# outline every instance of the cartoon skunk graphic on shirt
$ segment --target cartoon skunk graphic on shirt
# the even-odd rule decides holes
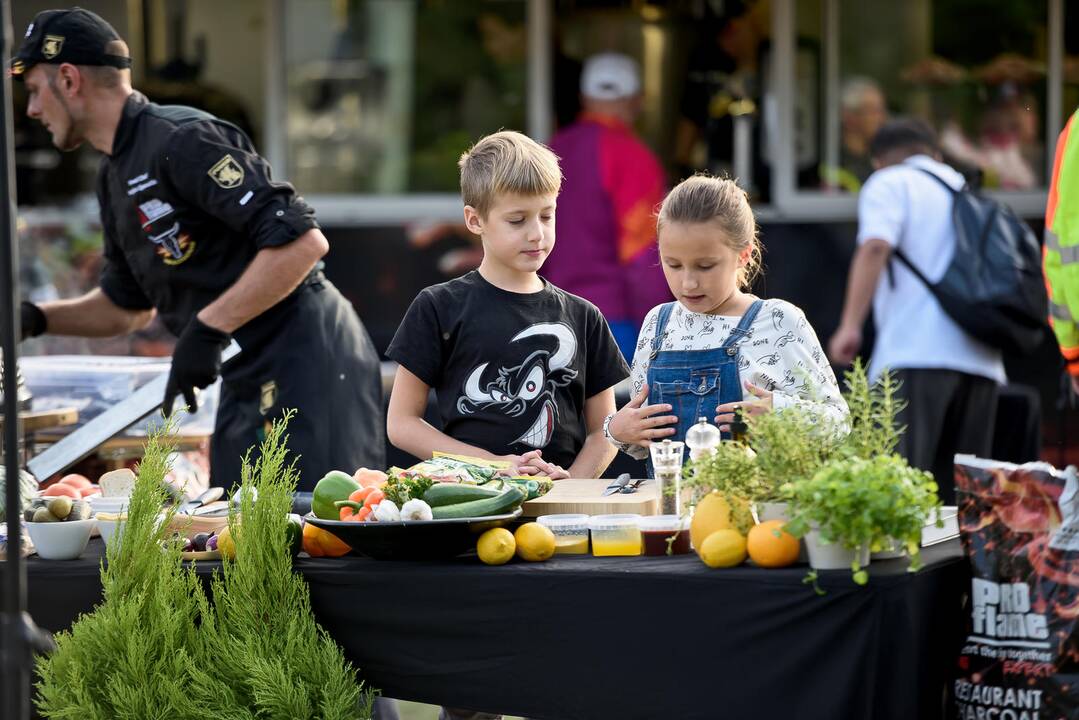
[[[478,411],[497,412],[513,418],[526,418],[530,424],[514,442],[541,449],[550,442],[558,418],[555,397],[556,389],[568,385],[579,373],[568,366],[576,356],[577,340],[570,327],[562,323],[538,323],[520,332],[510,340],[509,351],[515,351],[513,344],[529,338],[552,337],[556,340],[554,351],[540,350],[529,352],[522,347],[516,351],[521,360],[517,365],[503,364],[492,380],[486,372],[490,363],[481,363],[467,377],[457,408],[464,415]]]

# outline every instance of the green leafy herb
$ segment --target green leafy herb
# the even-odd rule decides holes
[[[730,502],[734,499],[754,501],[762,499],[767,493],[756,455],[743,444],[736,442],[721,442],[712,454],[707,454],[689,462],[684,468],[682,487],[692,490],[693,502],[698,501],[709,492],[718,491]],[[673,487],[668,489],[673,493]]]
[[[824,464],[834,451],[838,434],[832,426],[804,408],[794,406],[778,411],[748,418],[750,444],[757,453],[757,464],[760,470],[762,491],[758,499],[764,501],[781,501],[788,498],[791,485],[811,478]]]
[[[398,468],[391,468],[389,473],[387,482],[382,488],[386,498],[390,499],[399,507],[403,506],[406,501],[413,499],[421,499],[426,491],[433,486],[434,481],[421,475],[414,475]]]
[[[898,426],[897,416],[906,405],[895,396],[900,386],[891,372],[883,372],[876,383],[870,383],[866,370],[859,357],[845,374],[846,400],[850,412],[851,428],[842,445],[841,452],[850,456],[867,458],[893,453],[905,428]]]

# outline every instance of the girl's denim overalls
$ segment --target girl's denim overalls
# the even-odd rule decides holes
[[[647,377],[649,389],[648,405],[669,403],[672,407],[671,414],[679,417],[676,432],[670,439],[680,441],[684,440],[687,430],[702,417],[713,423],[719,404],[739,401],[744,398],[739,369],[739,343],[750,335],[750,328],[763,303],[759,298],[747,310],[738,324],[720,347],[706,350],[660,350],[665,338],[665,330],[675,304],[667,303],[660,308]],[[650,458],[648,464],[649,475],[653,475]]]

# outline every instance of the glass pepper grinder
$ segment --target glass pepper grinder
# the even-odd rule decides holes
[[[700,417],[698,423],[690,427],[686,435],[685,443],[689,450],[690,460],[694,460],[713,453],[721,441],[721,434],[719,429],[707,421],[707,417]]]

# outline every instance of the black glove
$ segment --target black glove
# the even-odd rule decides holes
[[[27,301],[23,301],[20,306],[20,322],[21,332],[20,339],[26,339],[38,336],[44,334],[47,329],[47,318],[39,306]]]
[[[195,388],[204,388],[214,382],[219,375],[222,363],[221,357],[223,349],[230,343],[230,335],[206,325],[196,317],[191,320],[182,333],[175,347],[163,404],[163,412],[166,417],[171,415],[174,401],[177,395],[182,394],[191,413],[197,411]]]

